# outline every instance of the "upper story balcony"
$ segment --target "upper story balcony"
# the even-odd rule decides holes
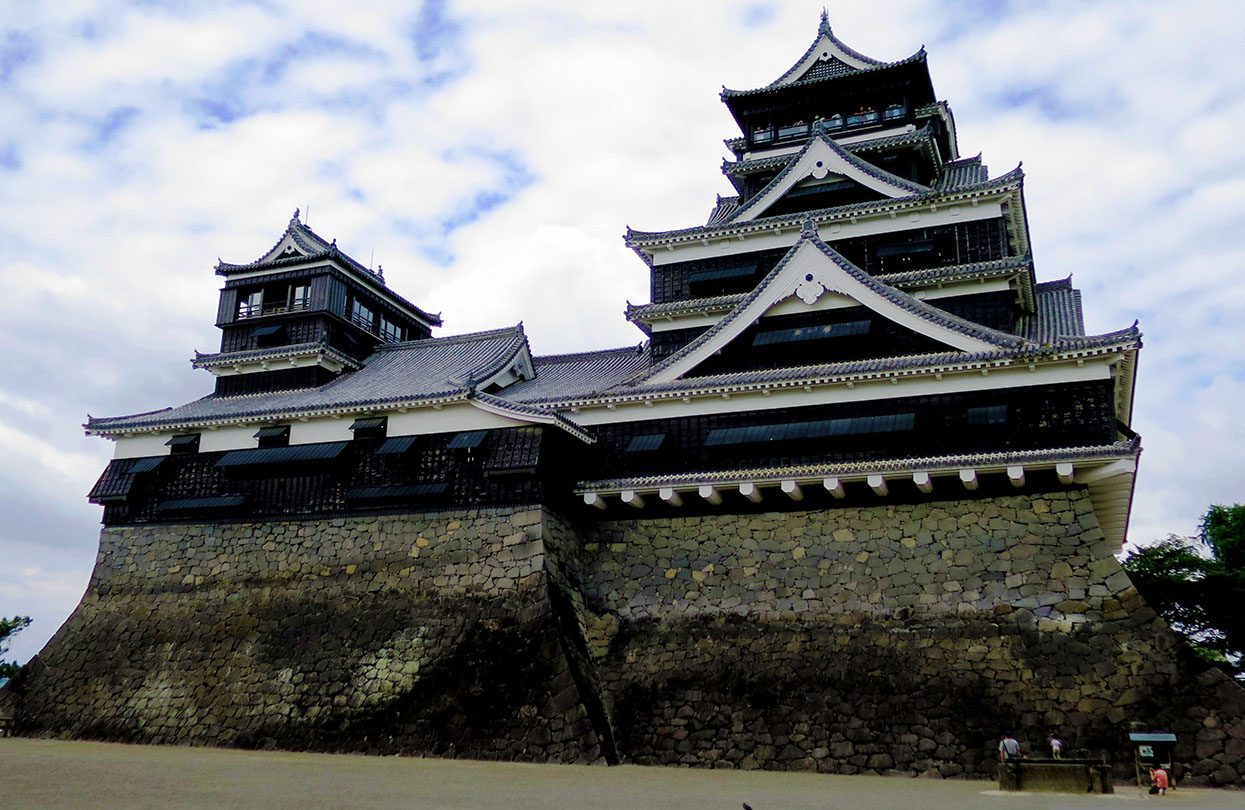
[[[832,135],[854,131],[863,131],[872,128],[903,123],[909,118],[909,108],[903,104],[893,104],[882,109],[864,108],[851,113],[837,113],[821,120],[823,128]],[[749,144],[754,148],[764,148],[795,143],[808,138],[812,131],[813,122],[798,121],[790,124],[769,124],[753,127],[749,135]]]
[[[263,288],[249,291],[239,297],[237,315],[238,320],[263,316],[305,311],[311,307],[311,293],[310,286],[306,284],[267,286]]]

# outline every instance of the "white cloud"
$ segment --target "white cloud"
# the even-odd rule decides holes
[[[19,30],[35,44],[31,59],[0,62],[0,155],[0,344],[7,372],[0,398],[0,474],[43,519],[0,518],[0,538],[45,572],[29,578],[0,570],[0,609],[30,611],[49,636],[75,602],[91,565],[98,512],[82,498],[111,448],[81,435],[83,415],[133,412],[189,400],[210,390],[210,381],[185,363],[192,350],[214,348],[215,260],[250,261],[272,244],[295,206],[309,207],[312,226],[364,261],[373,251],[398,292],[445,317],[450,333],[524,321],[537,353],[633,344],[643,336],[621,316],[625,300],[647,301],[647,269],[620,241],[625,225],[657,229],[698,224],[729,184],[716,172],[734,123],[717,98],[718,88],[762,86],[786,70],[812,39],[820,4],[770,4],[767,16],[751,2],[583,3],[549,0],[449,2],[442,20],[409,3],[370,4],[343,14],[339,3],[276,1],[260,5],[201,3],[173,11],[111,3],[60,3],[24,8]],[[1245,300],[1245,141],[1245,54],[1237,42],[1245,10],[1225,0],[1188,5],[1058,1],[969,14],[996,4],[905,0],[844,2],[833,6],[835,32],[866,54],[899,59],[927,42],[935,87],[955,108],[963,153],[981,152],[997,173],[1023,160],[1038,274],[1046,280],[1076,274],[1091,330],[1110,331],[1140,317],[1148,339],[1140,364],[1136,419],[1146,444],[1132,527],[1135,540],[1191,530],[1208,502],[1245,500],[1245,443],[1232,418],[1245,390],[1245,348],[1238,315]],[[482,193],[501,193],[504,202],[445,235],[440,229]],[[101,141],[108,116],[128,107],[134,113]],[[38,548],[61,548],[55,566],[39,561]]]

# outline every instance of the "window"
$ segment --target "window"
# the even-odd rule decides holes
[[[968,425],[977,426],[1005,425],[1008,421],[1008,409],[1007,405],[989,406],[967,408],[966,421]]]
[[[385,438],[387,429],[387,417],[362,417],[356,419],[349,428],[353,433],[355,439],[362,439]]]
[[[717,429],[709,431],[705,443],[707,447],[817,439],[853,435],[877,434],[912,430],[915,423],[915,413],[889,414],[804,422]]]
[[[255,344],[257,348],[264,348],[284,345],[287,342],[284,325],[279,324],[265,326],[255,329],[253,336],[255,339]]]
[[[385,342],[401,342],[404,338],[404,331],[401,326],[392,322],[386,317],[382,315],[380,318],[380,335]]]
[[[885,120],[891,120],[901,118],[905,115],[906,109],[904,105],[900,104],[893,104],[886,108],[883,116]]]
[[[839,337],[864,335],[870,331],[871,322],[866,320],[805,327],[764,331],[757,334],[752,341],[752,346],[761,346],[819,340]]]
[[[794,124],[780,127],[777,132],[778,139],[783,139],[799,137],[807,134],[809,130],[809,126],[805,122],[801,122]]]
[[[261,314],[262,310],[263,296],[262,290],[258,290],[240,295],[238,311],[238,316],[240,319],[244,318],[255,317]]]
[[[660,449],[664,441],[666,433],[658,433],[656,434],[648,434],[633,436],[623,452],[629,453],[650,452]]]
[[[844,117],[840,114],[835,114],[824,120],[823,125],[826,129],[838,129],[844,127]]]
[[[254,436],[258,441],[258,448],[270,448],[285,447],[289,446],[290,425],[279,425],[261,428]]]
[[[309,309],[310,303],[310,286],[306,284],[296,284],[291,287],[291,292],[289,302],[289,309],[292,311]]]
[[[768,126],[753,129],[753,143],[763,143],[771,141],[773,137],[772,129]]]
[[[460,432],[451,439],[447,446],[448,450],[473,449],[479,446],[483,441],[487,435],[487,431],[476,431]]]
[[[848,116],[846,122],[848,126],[858,126],[877,122],[879,117],[878,111],[870,109],[863,109]]]
[[[170,449],[170,454],[193,454],[199,452],[200,434],[195,433],[193,434],[182,434],[173,436],[166,444]]]
[[[352,300],[349,313],[351,321],[369,331],[374,331],[374,314],[372,310],[357,298]]]

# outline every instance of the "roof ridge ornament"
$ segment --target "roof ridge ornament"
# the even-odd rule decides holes
[[[832,31],[829,21],[829,14],[827,6],[823,6],[820,17],[819,32],[831,35]]]
[[[804,221],[801,228],[801,238],[817,238],[819,234],[815,220],[809,218]]]

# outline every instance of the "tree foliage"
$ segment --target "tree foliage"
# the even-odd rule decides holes
[[[1164,540],[1131,552],[1122,563],[1142,596],[1177,632],[1182,634],[1201,656],[1235,675],[1245,674],[1245,595],[1245,503],[1231,506],[1213,505],[1203,517],[1196,537],[1170,536]]]
[[[21,668],[17,663],[3,660],[3,656],[8,653],[8,642],[11,636],[28,626],[31,622],[30,617],[22,616],[16,616],[10,619],[0,618],[0,678],[11,677]]]

